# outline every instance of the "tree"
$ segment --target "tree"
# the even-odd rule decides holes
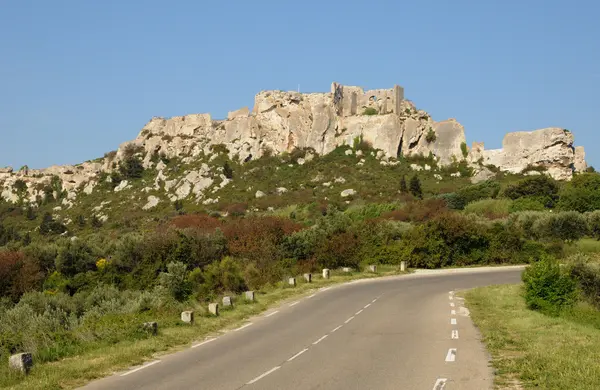
[[[559,187],[556,181],[551,177],[543,175],[526,178],[512,185],[509,185],[504,191],[504,195],[509,198],[514,200],[527,197],[539,200],[546,208],[552,208],[558,198]]]
[[[403,175],[401,178],[400,185],[400,189],[401,193],[407,193],[408,191],[406,180],[405,176]]]
[[[572,210],[582,212],[592,211],[600,209],[600,174],[596,173],[586,173],[575,175],[573,178],[563,189],[560,194],[560,199],[557,206],[562,210]]]
[[[128,179],[132,179],[141,178],[144,171],[144,167],[143,167],[142,163],[138,157],[132,155],[126,158],[120,163],[119,167],[119,171],[122,177]]]
[[[43,215],[42,221],[39,228],[40,234],[45,235],[57,234],[61,234],[66,231],[66,227],[61,223],[53,218],[51,214],[47,212]]]
[[[416,174],[411,178],[410,183],[410,191],[413,195],[414,196],[418,198],[422,198],[422,190],[420,181]]]
[[[82,228],[85,227],[86,223],[86,220],[84,216],[80,214],[77,218],[77,222],[78,226]]]
[[[91,226],[96,229],[102,227],[102,222],[98,217],[94,215],[91,219]]]

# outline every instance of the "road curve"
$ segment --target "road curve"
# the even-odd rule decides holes
[[[460,299],[454,295],[455,291],[479,286],[520,282],[521,267],[460,270],[359,281],[321,290],[298,301],[286,303],[250,320],[245,327],[192,346],[185,351],[163,356],[142,366],[91,383],[83,388],[91,390],[120,389],[154,389],[158,390],[193,389],[229,390],[234,389],[288,390],[297,389],[437,389],[481,390],[491,388],[493,375],[488,365],[488,357]]]

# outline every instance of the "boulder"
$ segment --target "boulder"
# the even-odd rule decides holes
[[[340,195],[344,198],[347,197],[351,196],[356,195],[357,192],[353,189],[345,189],[347,190],[343,190]]]

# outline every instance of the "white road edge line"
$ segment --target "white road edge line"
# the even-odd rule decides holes
[[[345,321],[345,324],[349,323],[351,321],[356,317],[354,316],[353,316],[349,318]]]
[[[273,312],[265,316],[265,317],[269,317],[274,315],[278,313],[279,311],[277,310]]]
[[[451,310],[451,315],[456,315],[456,310]]]
[[[149,367],[156,364],[161,362],[160,360],[156,360],[156,361],[151,362],[144,365],[135,369],[129,371],[120,375],[123,377],[136,372]]]
[[[298,301],[294,302],[289,305],[291,307],[296,305],[300,302]]]
[[[366,305],[365,304],[364,309],[365,309],[371,306],[371,303],[370,303]]]
[[[376,298],[372,300],[372,303],[375,303],[377,300],[377,298]]]
[[[316,294],[317,293],[313,294],[307,297],[307,299],[309,299],[315,296]]]
[[[448,350],[445,361],[448,362],[454,362],[456,359],[457,350],[456,348],[452,348]]]
[[[213,338],[205,341],[191,346],[191,348],[196,348],[211,342],[216,340],[218,338]]]
[[[456,318],[451,318],[451,325],[457,325],[457,321]]]
[[[253,325],[253,323],[250,323],[246,324],[236,329],[233,330],[236,331],[236,332],[248,327],[252,325]]]
[[[270,374],[281,368],[281,366],[277,366],[259,376],[248,382],[247,381],[247,385],[253,384],[254,383],[265,377]]]
[[[359,311],[354,314],[357,315],[358,315],[363,312],[364,309],[363,309],[359,310]]]
[[[447,380],[447,378],[438,378],[435,383],[433,390],[443,390],[445,387]]]
[[[458,330],[452,330],[451,337],[453,339],[458,339],[459,337]]]
[[[320,339],[319,339],[311,344],[316,345],[329,336],[327,335],[322,336]]]
[[[307,348],[304,349],[296,354],[296,355],[293,356],[287,360],[289,362],[293,360],[304,353],[309,349]]]
[[[341,325],[337,327],[330,332],[331,333],[333,333],[340,329],[343,325]]]

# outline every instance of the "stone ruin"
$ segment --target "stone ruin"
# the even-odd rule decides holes
[[[361,138],[383,152],[383,159],[395,158],[399,156],[432,155],[442,167],[465,159],[477,171],[474,180],[482,180],[493,175],[484,165],[493,165],[503,171],[518,173],[532,167],[544,167],[551,176],[560,180],[569,180],[574,172],[586,170],[585,153],[582,146],[573,147],[574,135],[562,128],[549,128],[528,132],[509,133],[505,136],[502,149],[485,150],[482,143],[473,143],[465,158],[466,140],[463,126],[454,119],[436,122],[425,111],[417,109],[404,95],[404,89],[397,85],[390,89],[363,90],[359,87],[332,83],[330,93],[308,93],[273,91],[262,91],[256,95],[252,111],[246,107],[230,112],[226,120],[215,120],[208,114],[194,114],[169,118],[152,118],[142,129],[135,139],[122,144],[117,151],[101,159],[72,166],[58,166],[37,170],[22,169],[16,172],[10,168],[0,169],[0,191],[3,198],[13,202],[17,200],[13,185],[19,179],[27,182],[28,198],[32,202],[42,194],[41,186],[50,184],[53,177],[58,177],[69,196],[62,202],[69,202],[77,197],[77,191],[92,192],[100,172],[110,172],[115,162],[122,159],[128,146],[133,145],[144,150],[144,167],[153,166],[152,156],[159,153],[171,158],[176,157],[192,159],[202,153],[211,154],[211,145],[224,144],[232,157],[236,156],[242,161],[259,158],[266,153],[278,154],[300,148],[312,148],[317,154],[327,154],[340,145],[352,145],[355,139]]]

